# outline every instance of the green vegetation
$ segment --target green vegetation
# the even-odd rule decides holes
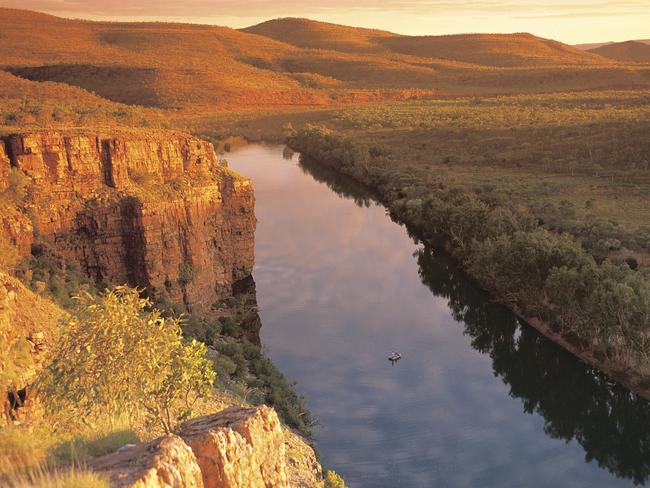
[[[463,264],[470,275],[504,302],[528,317],[538,317],[584,349],[598,352],[601,357],[645,375],[650,348],[647,339],[650,316],[650,270],[638,263],[632,251],[647,252],[646,229],[631,232],[593,217],[581,224],[566,225],[576,217],[570,204],[561,204],[554,219],[541,219],[538,200],[527,206],[501,189],[484,186],[474,189],[445,174],[410,160],[405,161],[384,146],[372,146],[322,127],[307,126],[289,139],[289,144],[304,155],[351,176],[377,191],[379,197],[396,217],[407,223],[424,238],[442,241]],[[628,254],[621,254],[622,242],[629,246]]]
[[[205,355],[205,346],[195,340],[183,342],[179,320],[162,317],[159,311],[146,309],[152,304],[149,300],[140,298],[138,291],[121,286],[107,291],[98,297],[86,292],[74,297],[78,302],[74,317],[62,329],[58,350],[39,383],[39,389],[52,415],[60,413],[83,420],[123,414],[136,418],[144,412],[150,422],[159,424],[165,432],[171,432],[177,422],[190,416],[196,399],[209,395],[215,375]]]
[[[266,404],[274,407],[283,422],[305,435],[310,436],[313,420],[305,406],[304,398],[295,393],[295,383],[290,383],[268,357],[264,356],[258,347],[245,340],[238,341],[220,340],[214,344],[219,353],[215,367],[221,378],[225,387],[239,396],[244,400],[254,404]]]
[[[333,470],[327,470],[325,474],[325,488],[345,488],[345,484],[343,479]]]

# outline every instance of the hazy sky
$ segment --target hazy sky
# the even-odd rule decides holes
[[[378,28],[405,34],[441,34],[471,32],[527,32],[571,43],[610,41],[650,38],[650,0],[548,0],[542,1],[524,0],[318,0],[109,0],[0,0],[0,6],[32,9],[69,17],[100,19],[185,21],[243,27],[276,17],[308,17],[313,19],[358,26]]]

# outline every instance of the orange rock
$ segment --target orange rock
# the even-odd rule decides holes
[[[288,487],[285,459],[285,446],[284,435],[277,415],[272,408],[263,406],[254,408],[231,407],[219,413],[186,422],[181,428],[180,436],[190,445],[196,456],[203,475],[203,481],[206,488],[279,488]]]
[[[167,435],[149,443],[132,446],[126,446],[118,451],[92,460],[88,463],[88,467],[95,471],[106,474],[109,478],[111,487],[118,488],[203,488],[202,476],[193,451],[176,435]]]
[[[5,191],[9,185],[9,181],[8,179],[11,167],[10,159],[7,153],[4,141],[0,140],[0,193]]]
[[[48,131],[17,134],[4,137],[0,146],[0,168],[6,168],[9,162],[33,179],[33,206],[28,226],[18,218],[0,219],[0,224],[26,254],[34,236],[30,227],[32,221],[42,236],[47,237],[66,258],[77,261],[91,277],[117,284],[125,283],[146,288],[153,295],[184,303],[192,312],[207,315],[216,301],[231,295],[233,283],[250,275],[254,263],[253,244],[255,225],[253,188],[250,181],[221,167],[212,145],[199,139],[172,132],[144,132],[108,137],[98,134],[76,133],[68,134]],[[0,169],[0,181],[7,180],[4,175]]]

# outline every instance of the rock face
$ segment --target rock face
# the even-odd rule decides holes
[[[263,406],[256,408],[231,407],[217,414],[189,421],[182,426],[180,436],[190,445],[196,456],[203,475],[203,481],[206,488],[279,488],[288,487],[286,469],[284,435],[277,415],[273,409]]]
[[[49,359],[50,347],[57,334],[55,327],[65,314],[60,308],[34,294],[15,278],[11,277],[0,270],[0,381],[5,390],[0,401],[0,427],[13,420],[24,421],[30,410],[25,406],[33,406],[35,399],[27,387],[34,379],[37,373]]]
[[[157,439],[147,444],[132,446],[126,446],[116,452],[94,459],[88,463],[88,467],[107,476],[113,488],[203,488],[202,476],[194,454],[187,444],[181,439],[174,435],[168,435]]]
[[[208,314],[216,301],[231,295],[234,283],[250,275],[253,265],[253,241],[255,226],[253,189],[249,180],[231,172],[221,165],[211,144],[189,136],[170,132],[140,132],[108,137],[99,134],[44,132],[13,134],[0,139],[0,190],[8,187],[10,167],[18,168],[32,179],[29,199],[30,217],[0,217],[0,225],[23,252],[27,252],[35,234],[52,242],[65,257],[79,262],[83,270],[94,278],[116,284],[126,283],[145,288],[154,296],[163,296],[173,302],[183,302],[193,313]]]
[[[284,488],[323,488],[322,468],[317,462],[313,449],[300,437],[288,430],[283,430],[274,409],[268,407],[246,408],[234,406],[219,413],[186,422],[181,428],[180,437],[173,435],[164,436],[149,443],[136,446],[126,446],[114,453],[86,462],[88,468],[107,475],[113,488]]]
[[[314,450],[302,437],[285,428],[284,438],[285,440],[286,462],[286,469],[288,481],[291,488],[323,488],[324,484],[322,468],[316,457]]]

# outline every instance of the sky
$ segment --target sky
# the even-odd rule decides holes
[[[650,0],[546,0],[542,2],[532,0],[290,0],[20,0],[0,0],[0,6],[36,10],[60,16],[101,20],[140,21],[158,20],[214,24],[239,28],[280,17],[300,17],[355,26],[376,28],[409,35],[433,35],[474,32],[529,32],[542,37],[551,38],[572,44],[650,38]]]

